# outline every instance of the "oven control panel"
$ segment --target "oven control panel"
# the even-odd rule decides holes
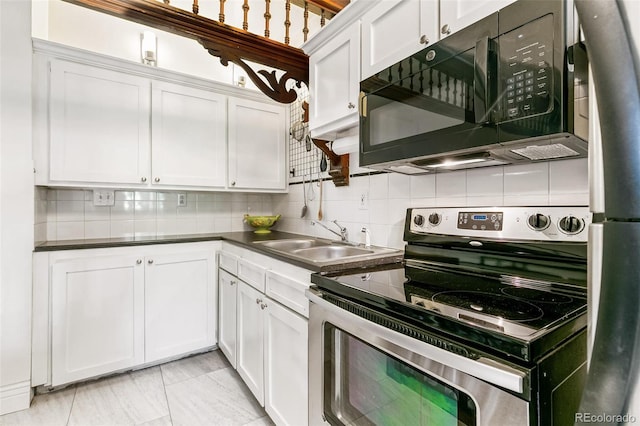
[[[566,206],[508,207],[504,207],[416,208],[409,209],[409,232],[415,234],[427,234],[500,239],[577,242],[587,242],[587,227],[591,222],[591,214],[587,206]]]

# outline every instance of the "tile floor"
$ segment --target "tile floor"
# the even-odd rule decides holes
[[[27,425],[39,426],[72,425],[142,425],[146,426],[193,425],[224,425],[271,426],[273,423],[220,351],[216,350],[158,366],[75,385],[68,388],[46,394],[36,395],[29,409],[18,412],[0,416],[0,426]]]

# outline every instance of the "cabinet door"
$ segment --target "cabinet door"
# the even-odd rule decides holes
[[[233,189],[251,189],[284,190],[286,186],[287,166],[285,108],[277,105],[236,98],[229,98],[229,187]]]
[[[410,1],[398,0],[380,2],[362,17],[362,80],[406,58],[438,40],[439,14],[439,0],[414,0]]]
[[[131,367],[144,361],[144,268],[141,258],[129,256],[116,256],[100,258],[78,259],[53,264],[51,269],[52,331],[52,385],[54,386]]]
[[[440,0],[440,32],[442,38],[469,25],[516,1],[514,0]]]
[[[50,98],[50,181],[100,183],[113,184],[117,183],[140,184],[149,180],[150,110],[150,83],[149,79],[95,67],[53,59],[51,63]]]
[[[266,411],[277,425],[301,425],[308,423],[308,332],[306,319],[292,312],[270,299],[266,299],[265,316],[265,400],[264,405]]]
[[[215,308],[217,304],[215,257],[213,251],[203,250],[201,251],[151,256],[146,258],[145,275],[145,361],[148,362],[209,347],[216,343],[216,321]]]
[[[264,336],[263,311],[260,305],[264,303],[265,296],[241,280],[238,284],[237,322],[237,371],[260,404],[264,407]]]
[[[310,72],[310,130],[313,137],[320,138],[340,130],[355,126],[358,121],[358,111],[357,107],[359,90],[360,74],[360,22],[355,22],[311,55],[309,62]]]
[[[236,307],[237,301],[237,297],[238,279],[232,275],[221,269],[218,270],[219,288],[219,328],[218,345],[229,361],[235,369],[237,365],[236,358],[236,340],[237,324],[236,317],[237,311]]]
[[[226,97],[209,91],[170,83],[153,81],[152,89],[152,183],[163,185],[180,185],[214,187],[224,187],[226,182],[226,120]]]

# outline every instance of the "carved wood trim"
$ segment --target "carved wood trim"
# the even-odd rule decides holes
[[[224,24],[154,0],[64,0],[70,3],[82,6],[199,41],[212,55],[219,57],[223,65],[233,62],[244,69],[255,84],[268,96],[281,103],[289,103],[296,99],[296,91],[285,89],[285,83],[292,78],[299,87],[302,82],[308,85],[309,76],[308,65],[308,56],[300,49]],[[285,71],[279,80],[274,73],[261,70],[256,73],[247,65],[246,60]]]
[[[333,152],[328,145],[328,141],[316,139],[312,139],[313,143],[324,153],[326,154],[329,160],[329,170],[328,172],[331,177],[333,182],[336,187],[341,186],[349,186],[349,154],[338,155]]]

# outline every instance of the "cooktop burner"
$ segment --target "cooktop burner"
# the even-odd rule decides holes
[[[544,314],[543,310],[531,303],[510,297],[485,292],[475,291],[443,291],[432,296],[433,301],[492,316],[512,321],[529,321],[541,318]]]

